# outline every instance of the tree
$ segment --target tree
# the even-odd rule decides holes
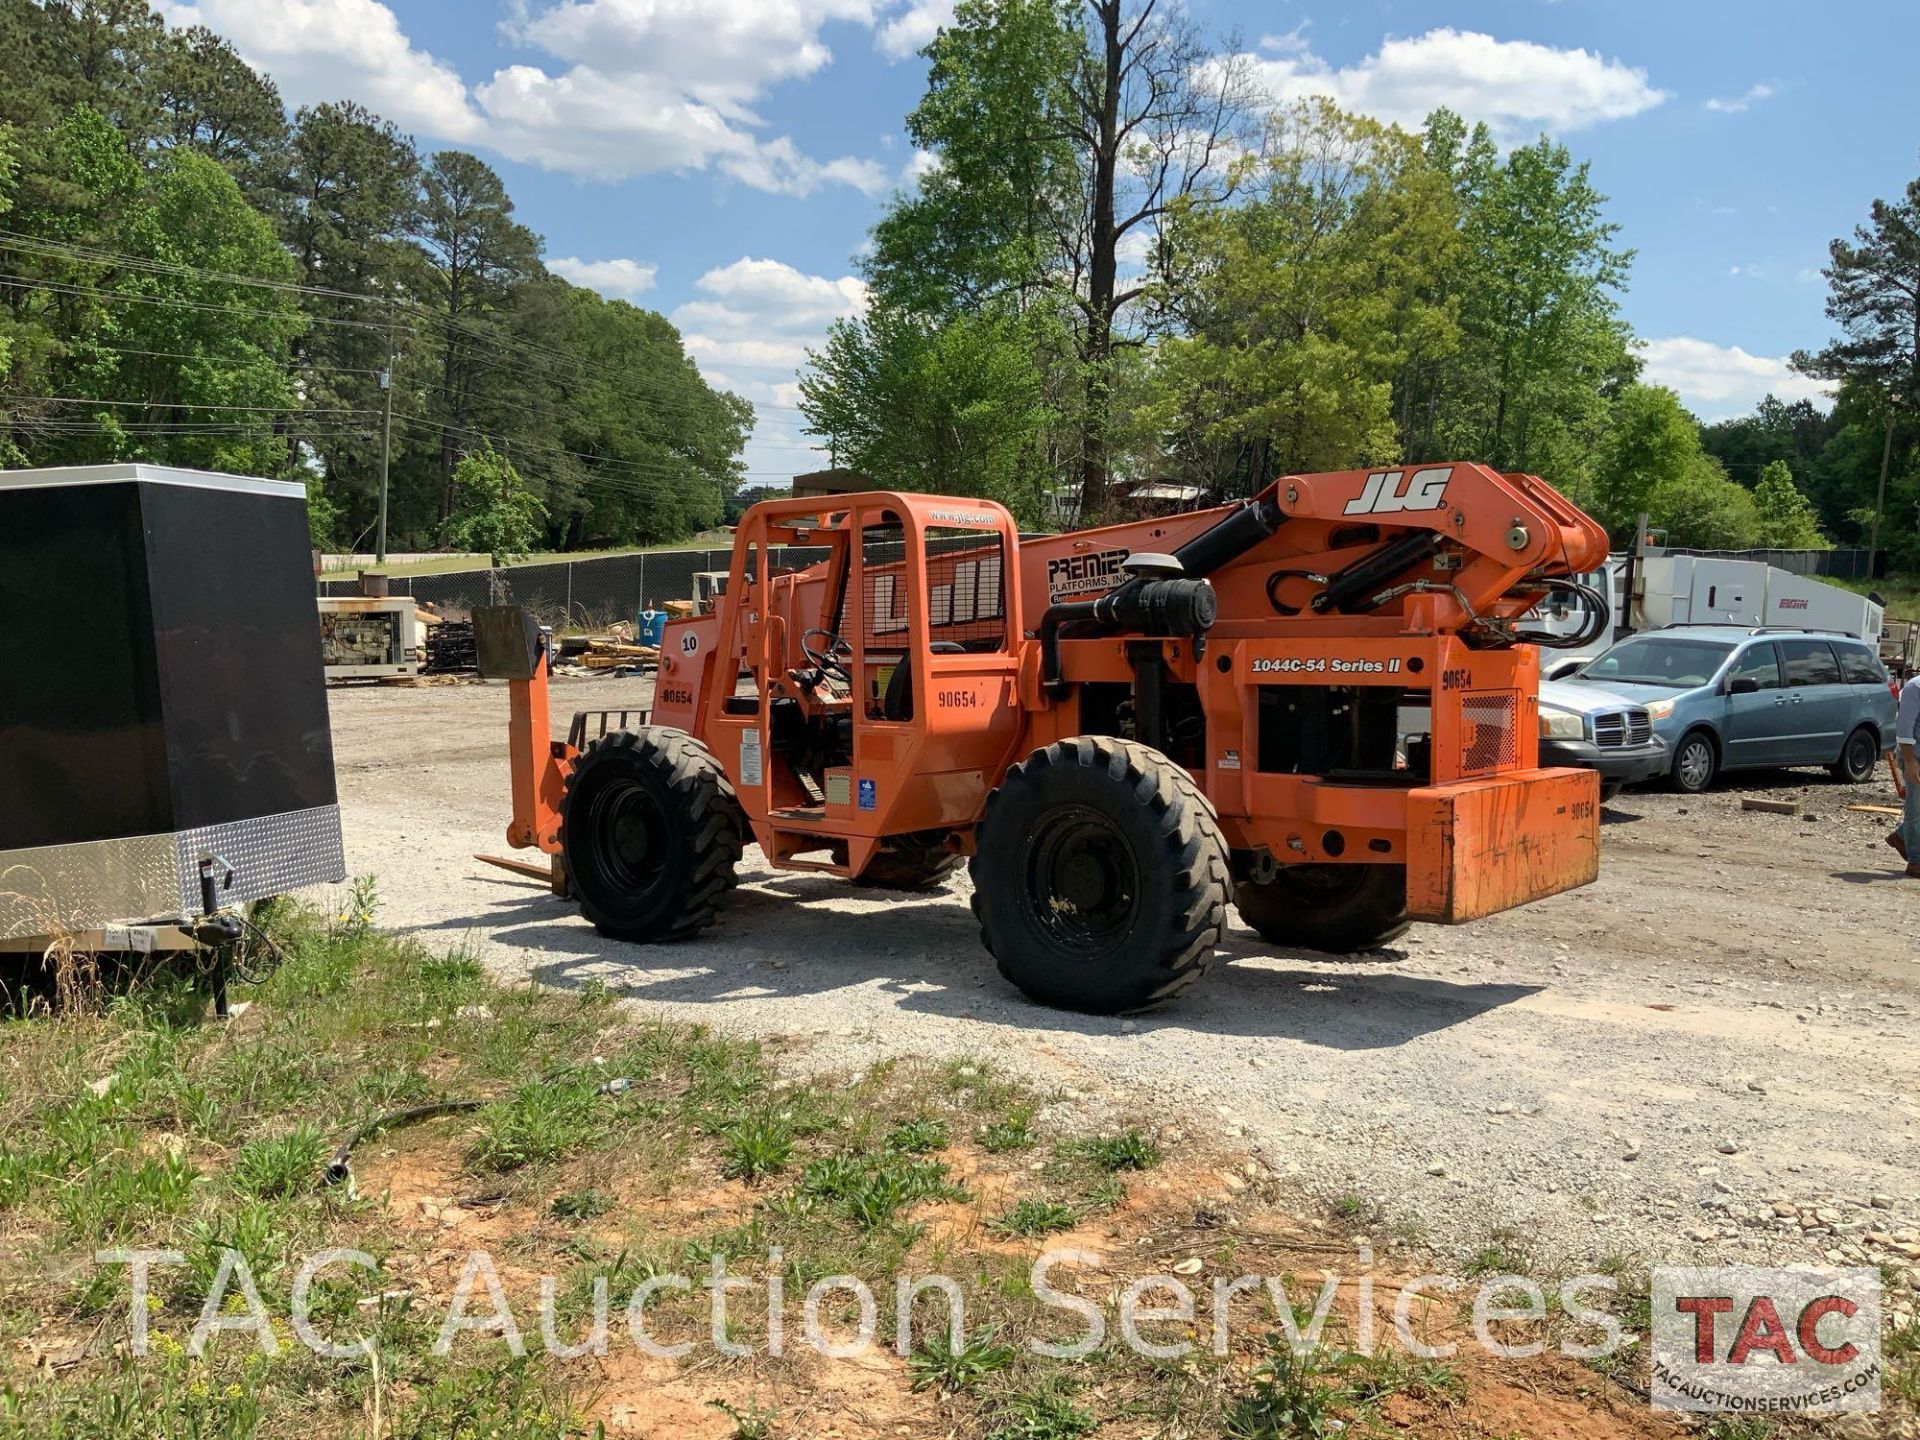
[[[1753,491],[1758,516],[1758,544],[1766,547],[1788,549],[1825,549],[1831,545],[1821,531],[1814,508],[1795,483],[1792,472],[1785,460],[1774,460],[1765,466]]]
[[[251,69],[226,40],[199,25],[183,31],[168,31],[160,42],[152,83],[160,137],[174,147],[191,147],[226,166],[255,204],[270,204],[278,174],[284,173],[282,152],[288,135],[287,117],[277,88],[269,78]]]
[[[1191,334],[1164,340],[1158,348],[1161,428],[1187,463],[1173,466],[1206,486],[1237,472],[1240,490],[1251,491],[1276,473],[1344,467],[1400,458],[1393,403],[1394,380],[1413,353],[1444,353],[1455,341],[1451,311],[1430,298],[1437,279],[1450,264],[1456,240],[1454,198],[1445,177],[1430,167],[1415,138],[1320,102],[1281,111],[1270,123],[1260,157],[1241,162],[1243,203],[1230,208],[1175,208],[1166,238],[1185,273],[1169,304]]]
[[[939,163],[918,196],[901,196],[877,228],[871,274],[877,294],[925,313],[949,304],[978,305],[1012,289],[1026,305],[1053,304],[1071,337],[1082,389],[1077,409],[1078,478],[1083,516],[1098,515],[1107,499],[1115,347],[1138,343],[1129,318],[1149,289],[1145,276],[1123,277],[1122,250],[1152,236],[1172,205],[1216,203],[1225,197],[1221,162],[1234,147],[1249,97],[1240,62],[1210,54],[1183,13],[1159,0],[962,0],[953,22],[929,46],[930,92],[908,121],[916,143]]]
[[[1500,469],[1530,470],[1576,492],[1585,480],[1586,460],[1607,432],[1609,400],[1631,381],[1636,368],[1615,297],[1625,284],[1632,252],[1612,248],[1619,228],[1604,218],[1605,197],[1594,187],[1587,164],[1574,165],[1566,148],[1543,138],[1500,159],[1482,130],[1466,132],[1456,117],[1440,111],[1429,122],[1429,156],[1453,177],[1463,216],[1457,270],[1444,289],[1459,305],[1460,343],[1445,363],[1424,362],[1412,384],[1426,388],[1424,408],[1410,395],[1409,412],[1423,408],[1432,419],[1418,428],[1410,451],[1427,459],[1469,454]]]
[[[1666,531],[1668,544],[1709,549],[1746,549],[1757,544],[1761,525],[1752,492],[1728,478],[1715,460],[1698,452],[1681,473],[1660,481],[1647,500],[1653,526]]]
[[[1610,429],[1595,461],[1589,495],[1582,497],[1616,536],[1632,533],[1638,514],[1653,510],[1655,493],[1704,473],[1701,464],[1704,459],[1698,425],[1671,389],[1634,384],[1621,393],[1613,409]]]
[[[494,401],[502,392],[518,392],[512,398],[531,402],[535,397],[511,369],[476,352],[486,340],[500,336],[517,289],[538,272],[539,240],[512,217],[514,206],[497,174],[478,157],[456,150],[434,154],[422,175],[422,197],[417,234],[429,260],[430,294],[441,323],[438,387],[433,417],[441,424],[442,518],[452,513],[457,458],[473,437],[499,425],[503,417]]]
[[[1869,554],[1878,549],[1897,431],[1901,418],[1913,416],[1920,403],[1920,179],[1913,180],[1898,201],[1874,200],[1867,223],[1855,229],[1853,243],[1837,238],[1829,244],[1830,261],[1823,272],[1830,286],[1825,313],[1842,328],[1841,336],[1816,353],[1796,351],[1791,362],[1803,373],[1838,382],[1873,398],[1883,431],[1878,483],[1870,527]]]
[[[455,470],[455,507],[444,528],[446,542],[457,549],[486,551],[497,566],[528,554],[540,544],[547,507],[528,487],[511,462],[485,445],[464,455]]]
[[[831,437],[844,463],[889,487],[998,500],[1028,525],[1044,523],[1051,475],[1042,439],[1052,416],[1044,401],[1044,380],[1036,371],[1035,317],[1022,318],[1004,305],[978,313],[931,321],[898,308],[873,309],[861,321],[838,321],[801,383],[802,405],[814,433]]]

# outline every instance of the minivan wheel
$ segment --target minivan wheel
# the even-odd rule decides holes
[[[1718,766],[1718,754],[1711,738],[1706,731],[1694,731],[1683,737],[1676,748],[1671,769],[1671,779],[1676,788],[1685,793],[1699,793],[1707,789],[1714,779]]]
[[[1834,777],[1843,782],[1859,784],[1872,778],[1880,755],[1880,742],[1871,727],[1863,725],[1855,729],[1849,736],[1839,759],[1830,768]]]

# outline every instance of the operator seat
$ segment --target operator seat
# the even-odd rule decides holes
[[[888,721],[905,721],[913,719],[913,685],[910,653],[893,668],[882,702],[882,717]],[[967,653],[964,646],[953,641],[934,641],[928,647],[930,653],[943,654]]]

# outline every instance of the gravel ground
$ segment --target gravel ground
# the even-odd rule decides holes
[[[351,869],[377,874],[385,921],[451,942],[466,939],[492,969],[568,986],[599,978],[660,1011],[766,1036],[821,1064],[848,1068],[900,1053],[985,1056],[1034,1077],[1085,1112],[1163,1115],[1172,1130],[1250,1150],[1254,1169],[1319,1199],[1364,1196],[1387,1228],[1457,1256],[1511,1230],[1540,1262],[1567,1266],[1599,1258],[1884,1261],[1911,1286],[1920,1243],[1920,884],[1904,880],[1882,838],[1891,820],[1847,811],[1850,802],[1891,803],[1887,783],[1845,787],[1812,770],[1743,777],[1705,797],[1629,792],[1607,809],[1602,879],[1588,888],[1462,928],[1419,926],[1392,948],[1355,963],[1272,947],[1236,923],[1214,974],[1172,1009],[1124,1022],[1036,1008],[1000,980],[977,940],[964,876],[932,896],[878,897],[828,878],[774,873],[749,849],[740,890],[721,924],[695,943],[656,949],[603,940],[567,904],[470,857],[501,852],[508,805],[504,688],[471,683],[410,689],[350,688],[333,692],[334,729]],[[559,679],[553,685],[556,734],[574,708],[643,704],[650,681]],[[1801,801],[1801,817],[1742,812],[1742,793]]]

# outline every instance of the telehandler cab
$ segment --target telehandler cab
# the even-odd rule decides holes
[[[1545,600],[1572,601],[1601,626],[1607,607],[1571,578],[1604,563],[1608,538],[1599,526],[1540,479],[1460,463],[1283,477],[1246,502],[1173,517],[1022,540],[1008,511],[988,501],[885,492],[758,503],[739,522],[726,589],[711,612],[666,626],[651,714],[580,714],[566,743],[548,736],[548,648],[530,617],[509,607],[476,614],[482,673],[512,680],[513,845],[547,852],[555,882],[605,935],[638,942],[689,938],[716,920],[749,839],[772,865],[902,890],[933,887],[968,860],[983,941],[1008,980],[1042,1003],[1105,1014],[1139,1009],[1175,997],[1204,974],[1223,936],[1229,902],[1269,942],[1337,952],[1363,951],[1402,933],[1411,920],[1462,922],[1591,882],[1598,873],[1598,779],[1588,770],[1537,769],[1538,646],[1583,643],[1525,629],[1521,618]],[[826,546],[825,561],[781,574],[770,559],[781,545]]]

